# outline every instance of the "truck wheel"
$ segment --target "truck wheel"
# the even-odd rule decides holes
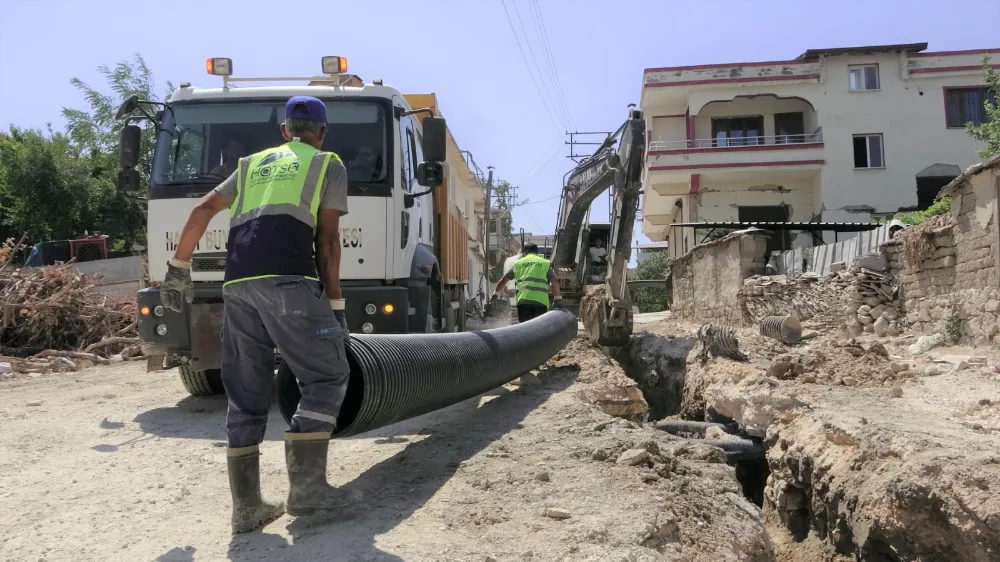
[[[194,371],[185,365],[181,365],[179,369],[181,380],[186,390],[193,396],[210,396],[224,393],[224,387],[222,383],[220,369],[213,369],[198,371]]]

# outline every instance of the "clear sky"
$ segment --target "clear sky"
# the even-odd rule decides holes
[[[213,56],[233,58],[236,76],[318,75],[321,55],[346,55],[352,72],[369,81],[378,77],[406,93],[434,92],[461,148],[472,152],[479,166],[494,165],[496,176],[519,186],[519,196],[536,202],[515,210],[515,226],[537,234],[553,232],[562,177],[572,166],[564,140],[566,130],[613,131],[625,120],[627,104],[640,101],[642,69],[652,67],[793,58],[806,49],[928,41],[931,51],[1000,47],[1000,0],[841,0],[834,2],[799,0],[605,0],[379,0],[310,2],[245,0],[174,0],[169,2],[35,0],[5,3],[0,20],[0,126],[44,127],[48,121],[61,128],[61,107],[86,108],[82,95],[68,84],[71,76],[102,87],[96,68],[142,53],[162,88],[167,80],[211,87],[219,81],[205,74],[204,59]],[[606,197],[594,204],[594,222],[607,216]],[[540,36],[539,12],[551,55],[551,66]],[[526,65],[508,20],[508,12],[527,60]]]

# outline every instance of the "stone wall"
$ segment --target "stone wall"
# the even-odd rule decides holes
[[[907,230],[884,249],[891,266],[899,271],[908,323],[918,333],[940,333],[950,338],[956,337],[966,343],[987,344],[998,332],[998,302],[997,251],[997,223],[994,187],[997,173],[988,169],[960,180],[947,194],[953,196],[951,213]]]
[[[738,325],[749,322],[742,301],[741,292],[744,278],[764,272],[767,236],[757,230],[732,233],[719,239],[699,245],[671,263],[672,295],[671,313],[673,318],[706,322],[713,322]]]

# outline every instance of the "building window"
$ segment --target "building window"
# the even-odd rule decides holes
[[[971,122],[975,125],[980,125],[989,121],[985,108],[985,102],[988,100],[996,104],[996,93],[985,87],[970,87],[966,88],[945,88],[946,124],[947,128],[964,128],[966,124]]]
[[[854,135],[853,139],[854,147],[854,168],[884,168],[883,138],[881,134],[869,134],[867,135]]]
[[[804,116],[804,112],[793,112],[791,113],[777,113],[774,115],[776,139],[775,137],[775,144],[799,143],[805,142]]]
[[[878,65],[862,65],[860,66],[849,66],[850,91],[858,91],[877,90],[880,88],[879,83]]]
[[[763,116],[755,116],[751,117],[712,118],[712,132],[714,140],[714,146],[720,147],[731,146],[742,146],[763,144],[763,135],[764,131]]]

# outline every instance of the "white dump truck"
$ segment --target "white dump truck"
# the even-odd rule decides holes
[[[338,153],[348,169],[348,214],[340,221],[343,249],[341,277],[349,327],[353,333],[404,333],[465,330],[465,289],[469,279],[468,234],[448,196],[450,155],[458,148],[447,146],[447,128],[436,107],[411,107],[411,101],[437,104],[434,94],[405,95],[378,80],[368,85],[348,72],[345,57],[322,57],[323,76],[300,78],[234,78],[231,58],[207,59],[207,72],[222,79],[221,88],[200,88],[184,82],[161,104],[131,97],[122,104],[117,117],[125,122],[121,130],[119,188],[130,194],[141,192],[137,167],[141,128],[135,123],[146,121],[157,129],[148,188],[148,248],[150,281],[162,281],[186,219],[199,199],[235,170],[237,158],[284,143],[279,131],[288,97],[304,94],[322,99],[328,107],[328,132],[323,149]],[[228,213],[216,215],[192,256],[193,303],[177,314],[163,308],[157,287],[138,291],[139,328],[150,371],[178,366],[186,389],[196,395],[220,393],[222,290],[228,232]]]

